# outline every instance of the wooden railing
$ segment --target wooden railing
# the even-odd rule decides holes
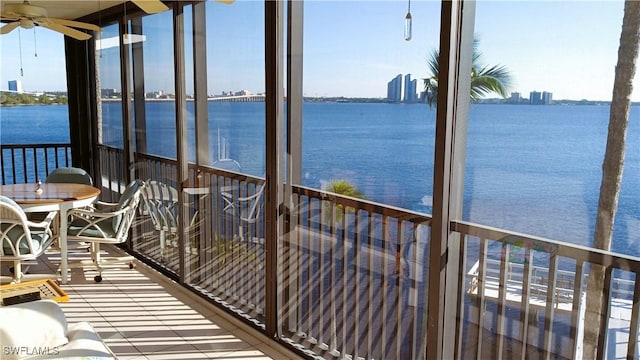
[[[58,167],[71,166],[71,151],[70,144],[0,144],[0,164],[2,184],[31,183],[39,180],[43,181],[50,172]]]
[[[293,186],[285,222],[285,235],[281,238],[282,249],[279,293],[284,293],[280,320],[282,335],[285,340],[328,358],[403,359],[422,359],[425,355],[427,332],[425,326],[428,297],[427,289],[430,217],[424,214],[299,186]]]
[[[281,239],[279,293],[284,294],[280,319],[282,340],[308,352],[327,356],[350,355],[356,357],[417,359],[424,355],[426,330],[423,326],[427,300],[426,287],[429,227],[430,218],[423,214],[299,186],[292,186],[288,204],[283,207],[284,233]],[[160,250],[158,238],[149,222],[140,221],[139,232],[132,245],[134,251],[176,277],[184,273],[184,284],[260,328],[264,326],[265,312],[265,243],[264,230],[263,198],[259,196],[265,179],[211,167],[197,167],[189,165],[189,186],[183,189],[184,216],[189,218],[184,231],[184,268],[180,267],[178,236],[167,240],[166,248]],[[176,162],[155,156],[136,154],[136,169],[138,178],[165,183],[176,188]],[[111,149],[105,149],[106,158],[100,158],[103,163],[115,163],[120,155]],[[104,182],[108,184],[118,183],[117,179]]]
[[[300,186],[283,186],[284,201],[280,208],[282,224],[279,239],[265,239],[262,197],[258,196],[256,203],[238,201],[260,193],[265,179],[216,168],[189,165],[189,182],[182,186],[180,215],[185,219],[183,232],[168,232],[165,248],[161,248],[157,229],[153,227],[147,216],[141,213],[128,245],[129,250],[183,283],[187,287],[237,315],[260,330],[267,316],[278,316],[279,340],[315,358],[423,359],[430,329],[425,327],[427,302],[435,299],[427,294],[431,220],[428,215]],[[461,221],[452,221],[453,242],[460,242],[459,253],[449,253],[449,259],[458,259],[459,290],[444,301],[457,305],[454,327],[456,347],[450,358],[579,358],[581,354],[588,275],[593,265],[605,266],[604,287],[595,290],[605,298],[600,324],[587,324],[600,329],[599,355],[614,354],[618,357],[637,358],[640,314],[640,259]],[[103,193],[117,198],[126,184],[127,173],[121,149],[99,147]],[[177,189],[175,160],[136,153],[135,176],[145,180],[160,181]],[[265,314],[266,275],[264,243],[278,241],[278,314]],[[27,168],[22,162],[31,156],[15,155],[12,168]],[[259,210],[253,221],[245,220],[253,205]]]
[[[457,314],[459,334],[456,358],[464,359],[505,358],[582,358],[583,350],[582,341],[585,331],[599,327],[598,358],[612,357],[633,359],[638,357],[638,328],[640,320],[640,258],[633,257],[460,221],[454,221],[451,228],[461,235],[459,284],[466,284],[461,290],[457,301],[460,306]],[[588,292],[603,296],[600,323],[585,324],[586,300]],[[601,288],[587,288],[587,280],[594,266],[604,266],[604,280]]]

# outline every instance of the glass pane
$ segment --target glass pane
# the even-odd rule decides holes
[[[208,88],[207,107],[208,128],[207,141],[197,144],[198,150],[209,153],[210,162],[190,171],[190,180],[194,187],[184,191],[194,207],[194,222],[190,225],[188,254],[189,258],[186,281],[212,296],[222,299],[236,310],[248,315],[260,322],[264,320],[265,283],[264,270],[264,235],[263,192],[265,164],[265,107],[264,2],[238,1],[231,4],[206,2],[206,51],[206,74],[194,74],[194,78],[187,80],[187,84],[206,78]],[[194,125],[193,103],[187,102],[190,135]],[[189,141],[190,155],[195,151],[196,142]],[[193,56],[190,52],[186,54],[187,59]]]
[[[145,38],[143,43],[144,63],[144,76],[146,127],[146,134],[149,153],[176,160],[177,153],[176,134],[176,123],[174,66],[173,29],[171,25],[173,22],[171,10],[160,13],[143,17],[142,26]]]
[[[196,144],[195,129],[195,108],[194,103],[195,95],[194,80],[195,78],[193,60],[194,57],[193,52],[193,21],[192,17],[193,9],[191,5],[184,5],[184,34],[185,56],[184,60],[185,64],[185,78],[186,84],[187,108],[187,144]],[[196,159],[196,151],[195,146],[188,146],[188,161],[191,163],[195,163]]]
[[[139,100],[132,102],[131,115],[135,139],[135,177],[147,182],[140,207],[143,221],[139,224],[142,228],[133,245],[135,250],[162,264],[170,271],[178,272],[178,221],[180,213],[177,179],[176,107],[175,102],[173,28],[173,11],[166,11],[161,13],[144,16],[140,19],[131,20],[130,32],[123,39],[129,51],[130,59],[133,98]]]
[[[3,35],[0,42],[1,51],[0,62],[0,105],[0,144],[5,145],[27,144],[25,154],[21,148],[13,149],[4,149],[2,153],[2,183],[32,183],[39,179],[44,180],[49,172],[59,166],[72,163],[69,145],[57,149],[31,145],[36,144],[69,144],[70,139],[67,100],[66,68],[64,61],[64,37],[59,33],[40,27],[28,30],[19,27]]]
[[[468,128],[463,219],[490,226],[574,245],[593,246],[609,124],[614,80],[622,26],[624,2],[477,2],[475,26],[477,60],[472,71],[472,92],[482,76],[499,80],[500,74],[485,73],[502,65],[511,78],[504,95],[494,92],[480,96],[471,106]],[[491,357],[516,358],[526,351],[526,357],[582,358],[583,334],[599,327],[583,314],[596,308],[589,299],[586,283],[595,278],[597,257],[579,249],[562,249],[567,256],[558,257],[559,245],[519,239],[512,235],[468,243],[470,285],[465,301],[465,337],[470,343],[462,357]],[[638,195],[640,188],[640,91],[640,75],[636,72],[626,143],[627,149],[611,246],[612,252],[640,256],[640,204]],[[610,314],[608,335],[630,327],[629,305],[632,301],[633,274],[616,269],[613,264],[612,279],[604,280],[595,291],[610,296]],[[625,338],[609,335],[603,351],[611,357],[626,357],[627,333]],[[482,297],[469,296],[480,294],[481,285],[486,287]],[[617,285],[625,291],[609,288]],[[620,136],[615,142],[625,143]]]
[[[304,3],[303,48],[304,59],[302,79],[303,88],[302,119],[290,118],[291,123],[301,122],[302,148],[290,152],[302,152],[302,169],[293,168],[301,183],[292,185],[291,214],[283,239],[282,276],[280,293],[284,294],[280,331],[283,337],[302,344],[315,354],[343,358],[392,359],[419,359],[425,357],[428,261],[430,232],[427,222],[431,211],[435,110],[422,102],[423,80],[427,75],[426,53],[438,45],[440,6],[434,2],[416,2],[411,4],[412,29],[410,41],[405,40],[405,21],[409,3],[393,1],[310,1]]]
[[[209,108],[210,150],[213,166],[225,170],[238,171],[255,176],[264,176],[265,149],[264,56],[264,3],[249,1],[227,5],[216,2],[207,4],[207,68],[209,95]]]
[[[551,10],[550,4],[481,2],[478,6],[476,28],[481,65],[504,65],[513,79],[508,100],[492,94],[472,106],[469,122],[464,218],[472,221],[591,247],[599,194],[614,78],[623,12],[623,2],[554,3]],[[612,250],[631,255],[640,256],[640,233],[629,229],[637,229],[639,218],[637,195],[640,188],[639,127],[640,108],[635,104],[630,110],[626,160]],[[640,76],[636,74],[634,100],[640,100]],[[503,14],[507,24],[495,25],[496,13]],[[596,30],[588,26],[590,22],[601,24]],[[539,14],[545,21],[541,24],[533,14]],[[505,25],[513,31],[503,32]],[[595,78],[584,74],[599,74]]]
[[[98,89],[100,89],[101,118],[99,115],[99,125],[98,142],[101,144],[118,148],[123,148],[122,90],[119,39],[119,27],[116,23],[112,25],[104,26],[99,40],[96,46],[97,51],[96,58],[96,62],[98,67],[99,77]]]

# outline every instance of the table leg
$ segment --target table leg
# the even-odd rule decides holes
[[[62,203],[60,207],[60,218],[59,241],[61,260],[61,280],[62,284],[66,284],[68,280],[68,254],[67,233],[67,229],[68,221],[67,214],[70,209],[70,205]]]

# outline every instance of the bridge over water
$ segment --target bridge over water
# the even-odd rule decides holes
[[[256,95],[245,95],[231,96],[227,96],[209,97],[207,101],[228,102],[264,102],[266,96],[263,94]]]

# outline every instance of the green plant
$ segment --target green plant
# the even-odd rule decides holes
[[[358,189],[356,185],[347,180],[341,179],[337,180],[333,180],[329,182],[325,189],[325,191],[349,197],[361,199],[365,199],[364,194]],[[350,208],[345,209],[342,204],[336,204],[332,202],[330,203],[325,203],[325,209],[327,209],[327,216],[330,216],[331,212],[331,206],[333,206],[333,218],[334,222],[340,222],[342,219],[346,211],[350,211]]]
[[[483,96],[494,92],[504,98],[507,97],[511,81],[511,77],[508,70],[504,66],[500,65],[489,66],[480,63],[481,53],[478,48],[479,42],[479,38],[475,36],[473,46],[472,64],[471,73],[471,84],[470,95],[471,101],[477,101]],[[424,88],[425,92],[424,101],[428,103],[429,107],[433,107],[437,103],[438,89],[439,65],[439,51],[434,49],[427,61],[431,76],[424,79]]]

